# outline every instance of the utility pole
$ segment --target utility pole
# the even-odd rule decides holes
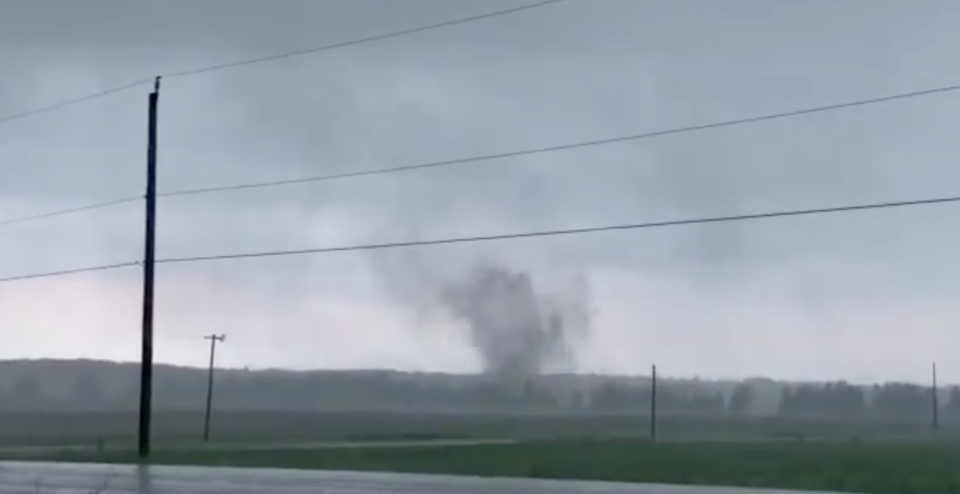
[[[939,407],[938,390],[937,367],[935,361],[932,365],[932,420],[931,427],[933,432],[937,432],[939,428]]]
[[[203,338],[210,340],[210,351],[208,377],[208,381],[203,438],[204,443],[209,442],[209,435],[211,416],[212,401],[214,377],[214,367],[216,343],[225,341],[225,335],[221,335],[211,334]]]
[[[656,365],[652,365],[651,372],[650,404],[650,414],[649,423],[650,431],[649,433],[651,441],[657,441],[657,369]]]
[[[156,223],[156,194],[157,164],[156,160],[157,144],[157,115],[160,84],[160,77],[156,77],[153,92],[149,94],[148,115],[147,169],[147,183],[145,199],[145,236],[143,270],[142,333],[138,445],[138,454],[141,460],[148,459],[150,452],[150,440],[152,397],[154,290],[154,278]]]

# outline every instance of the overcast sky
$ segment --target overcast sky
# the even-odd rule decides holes
[[[160,112],[160,189],[166,191],[405,165],[585,141],[784,111],[960,83],[954,50],[960,43],[960,4],[954,0],[573,0],[513,15],[290,59],[164,81]],[[156,360],[203,366],[206,333],[228,333],[220,358],[225,366],[474,371],[479,361],[458,321],[420,311],[433,276],[455,278],[479,260],[494,260],[529,274],[547,291],[585,276],[595,312],[590,336],[574,353],[583,372],[642,373],[655,361],[665,374],[924,380],[934,359],[947,379],[960,382],[960,363],[950,362],[960,345],[959,206],[943,205],[885,211],[371,252],[159,266]],[[166,198],[159,204],[159,258],[426,239],[846,205],[960,194],[959,92],[795,118],[619,144],[399,174],[226,193]],[[0,0],[0,117],[160,74],[344,41],[514,6],[518,0],[152,0]],[[0,220],[143,193],[147,86],[0,126]],[[135,360],[139,352],[139,270],[131,269],[0,285],[0,358],[83,357]],[[139,259],[142,255],[141,202],[1,228],[0,277]]]

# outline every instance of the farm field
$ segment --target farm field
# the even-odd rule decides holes
[[[156,450],[153,459],[155,464],[259,467],[454,474],[463,475],[594,480],[780,488],[871,493],[960,493],[960,449],[952,444],[915,441],[885,442],[852,441],[768,442],[653,442],[621,439],[610,440],[535,441],[509,445],[496,444],[423,448],[380,448],[233,450]],[[130,463],[138,461],[131,451],[95,452],[63,451],[46,459],[61,461]]]
[[[279,443],[333,441],[415,441],[445,439],[555,439],[615,437],[649,437],[650,417],[634,414],[585,414],[550,412],[530,413],[475,413],[432,411],[372,411],[368,410],[268,411],[217,410],[213,415],[211,439],[219,443],[244,442]],[[884,421],[826,418],[662,415],[657,419],[657,437],[662,440],[677,441],[856,440],[926,439],[930,437],[929,424],[922,420]],[[89,446],[102,445],[122,447],[134,444],[137,427],[137,413],[133,411],[111,412],[0,412],[0,448],[31,446]],[[153,436],[156,445],[195,443],[202,437],[203,410],[179,411],[154,411]],[[960,427],[951,422],[942,425],[936,437],[945,440],[960,439]]]

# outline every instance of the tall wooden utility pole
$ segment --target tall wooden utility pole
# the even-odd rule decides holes
[[[147,183],[145,199],[145,236],[143,270],[142,333],[138,444],[138,454],[141,459],[148,459],[150,452],[152,394],[154,294],[155,243],[156,231],[157,127],[157,115],[160,84],[160,77],[155,79],[153,92],[149,95],[148,118],[147,171]]]
[[[650,401],[650,421],[649,425],[650,429],[649,435],[651,441],[656,441],[657,437],[657,368],[655,364],[651,368],[651,378]]]
[[[225,342],[225,335],[220,335],[212,334],[204,337],[204,339],[210,339],[210,349],[207,392],[203,438],[204,443],[209,441],[209,435],[211,416],[212,401],[214,378],[216,342]]]
[[[937,432],[939,428],[939,403],[938,390],[937,367],[935,361],[932,365],[932,418],[931,427],[934,432]]]

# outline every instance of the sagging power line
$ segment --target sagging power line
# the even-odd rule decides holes
[[[416,171],[540,154],[619,143],[756,123],[811,114],[870,105],[960,90],[959,85],[879,97],[744,118],[655,131],[644,133],[519,150],[440,161],[367,170],[281,180],[159,192],[157,197],[170,197],[225,192],[339,180],[386,174]],[[126,197],[78,207],[23,217],[0,220],[0,227],[7,225],[92,210],[142,199],[142,197]]]
[[[818,215],[873,210],[955,203],[960,202],[960,196],[945,197],[893,202],[872,203],[824,208],[789,210],[740,215],[705,217],[687,219],[612,225],[491,235],[386,243],[326,247],[294,250],[273,251],[157,259],[155,263],[187,263],[237,259],[288,256],[429,246],[517,239],[584,234],[643,229],[685,226],[691,225]],[[9,278],[0,278],[0,283],[66,275],[132,266],[142,264],[137,262],[88,267],[71,270],[18,276]]]
[[[156,263],[179,263],[265,257],[269,257],[385,249],[515,239],[582,234],[691,225],[814,215],[951,203],[960,202],[960,196],[950,197],[854,205],[824,208],[781,211],[741,215],[723,216],[653,222],[601,226],[554,230],[428,240],[306,249],[203,256],[160,259]]]
[[[42,213],[6,219],[0,219],[0,227],[21,223],[46,219],[100,209],[128,203],[144,199],[140,196],[138,197],[129,197],[94,203],[82,206]]]
[[[164,192],[160,196],[180,196],[290,185],[412,171],[486,161],[540,154],[640,140],[755,123],[888,102],[960,90],[960,85],[952,86],[866,99],[744,118],[621,136],[492,154],[419,164],[302,178],[203,188]]]
[[[344,42],[257,58],[219,64],[200,68],[165,74],[164,78],[177,78],[261,63],[302,56],[362,44],[389,39],[432,30],[448,27],[521,12],[562,2],[567,0],[548,0],[540,2],[442,22]]]
[[[378,41],[409,35],[516,13],[563,2],[567,0],[547,0],[539,2],[436,23],[353,40],[261,57],[230,62],[163,74],[164,78],[179,78],[244,66],[297,57]],[[66,100],[43,107],[0,117],[0,125],[38,115],[47,113],[78,104],[119,93],[134,88],[151,84],[155,79],[151,77],[120,85],[109,89]]]
[[[118,269],[137,266],[143,264],[137,260],[131,262],[117,263],[93,266],[63,270],[37,273],[0,278],[0,283],[5,283],[12,282],[33,280],[43,278],[57,277],[85,273]]]
[[[516,13],[563,2],[567,0],[549,0],[441,22],[343,42],[251,59],[219,64],[166,74],[163,78],[180,78],[199,74],[323,52],[448,27]],[[153,83],[155,78],[151,77],[114,87],[106,90],[67,100],[44,107],[6,116],[0,118],[0,125],[16,120],[57,110],[84,102],[104,97]],[[19,217],[0,219],[0,227],[8,225],[50,218],[98,209],[142,199],[143,195],[135,197],[126,197],[65,209]],[[162,195],[181,195],[185,193],[197,193],[180,191]]]
[[[26,118],[59,110],[74,105],[108,96],[148,84],[153,79],[145,79],[136,81],[118,86],[105,90],[66,100],[46,106],[0,117],[0,125]]]

